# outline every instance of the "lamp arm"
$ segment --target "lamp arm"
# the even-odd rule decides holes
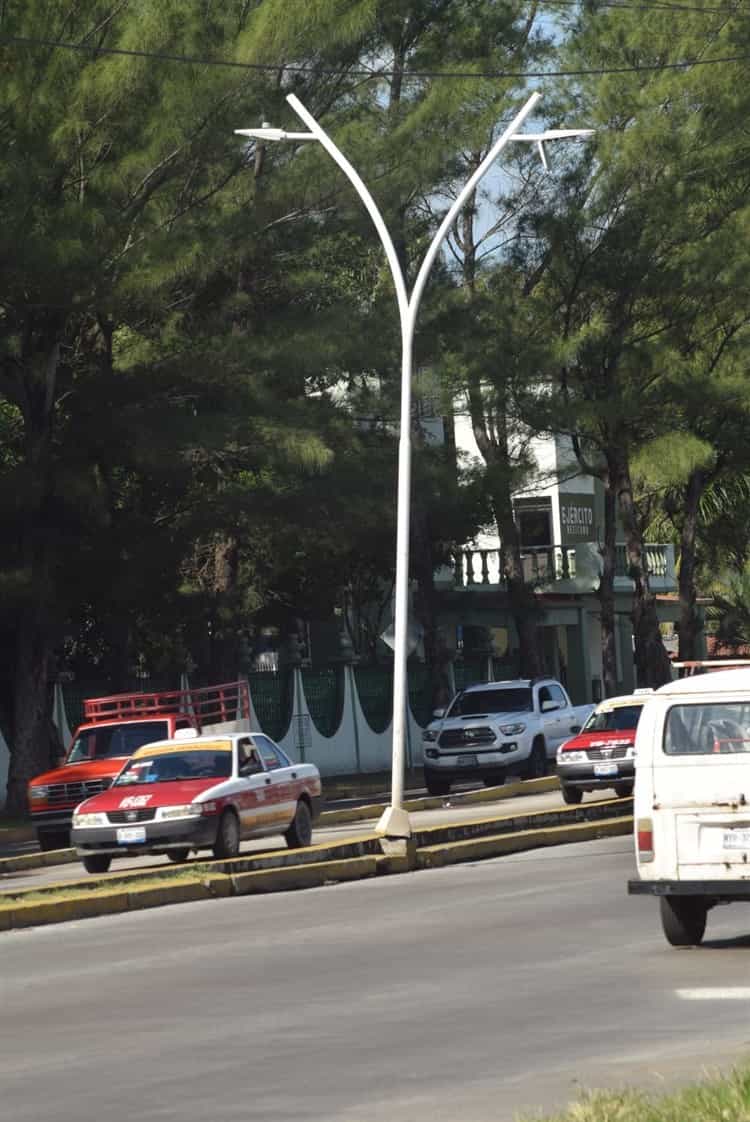
[[[495,143],[487,155],[471,176],[449,209],[433,239],[420,267],[410,298],[410,305],[415,311],[419,304],[426,281],[441,245],[465,203],[498,156],[533,109],[542,96],[539,92],[534,92],[507,128]]]
[[[357,171],[305,107],[294,94],[288,94],[286,100],[348,178],[365,206],[374,224],[384,248],[395,286],[402,328],[407,318],[409,303],[405,282],[400,263],[389,232],[381,214],[372,196]]]

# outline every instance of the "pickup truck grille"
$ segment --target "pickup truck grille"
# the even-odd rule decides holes
[[[93,780],[54,784],[49,786],[47,802],[50,807],[62,807],[72,805],[77,805],[86,799],[105,791],[111,784],[112,780],[108,778]]]
[[[135,810],[121,811],[111,811],[107,813],[108,821],[112,824],[126,824],[136,822],[152,821],[155,817],[156,812],[156,808],[152,807]]]
[[[441,748],[466,748],[482,744],[492,744],[495,740],[495,735],[491,727],[471,727],[447,730],[441,733],[438,739],[438,743]]]
[[[591,748],[587,750],[587,755],[589,760],[616,760],[626,758],[627,746],[620,746],[607,749]]]

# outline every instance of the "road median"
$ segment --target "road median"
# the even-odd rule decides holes
[[[438,796],[407,800],[404,805],[408,812],[485,804],[502,801],[507,799],[542,793],[559,789],[557,776],[548,776],[540,779],[520,781],[502,786],[452,794],[448,796]],[[76,850],[72,848],[59,850],[28,853],[0,859],[0,876],[30,870],[74,863],[79,860]],[[363,806],[337,810],[323,811],[318,822],[318,828],[378,819],[386,808],[387,803],[376,803]],[[32,836],[30,827],[27,835]]]
[[[373,833],[294,851],[282,850],[244,856],[224,861],[194,862],[177,871],[172,867],[118,874],[3,893],[0,897],[0,930],[60,922],[177,903],[299,889],[478,860],[524,850],[628,833],[632,828],[632,805],[629,800],[614,800],[577,807],[487,818],[417,830],[407,845],[391,845]]]

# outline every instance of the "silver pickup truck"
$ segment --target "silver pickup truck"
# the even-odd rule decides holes
[[[531,778],[544,776],[561,742],[578,732],[593,708],[591,704],[573,707],[564,686],[552,678],[540,678],[492,682],[474,685],[459,692],[447,710],[436,710],[432,721],[423,733],[423,755],[425,782],[430,794],[446,794],[454,783],[479,778],[488,786],[503,783],[508,772]]]

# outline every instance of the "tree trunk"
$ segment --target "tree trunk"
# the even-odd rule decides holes
[[[29,346],[24,355],[23,388],[18,398],[24,421],[24,458],[30,484],[26,497],[20,536],[19,558],[25,586],[23,601],[18,615],[13,684],[11,742],[6,804],[9,813],[24,813],[27,808],[26,785],[31,778],[49,768],[61,751],[61,745],[52,721],[52,707],[55,669],[54,648],[56,599],[54,585],[54,546],[49,527],[50,498],[54,490],[53,444],[56,390],[60,349],[59,341],[36,345],[31,323],[27,335]],[[48,339],[55,338],[55,322],[48,325]]]
[[[690,475],[685,492],[683,504],[683,517],[680,536],[680,563],[678,583],[680,604],[678,657],[680,661],[694,660],[698,657],[697,642],[701,627],[696,606],[695,574],[696,570],[696,534],[698,515],[698,507],[707,481],[705,472],[697,468]]]
[[[655,596],[650,587],[648,572],[645,563],[643,538],[633,497],[627,447],[623,438],[612,443],[606,453],[611,484],[616,495],[625,534],[629,576],[635,582],[632,614],[638,686],[656,688],[672,680],[671,664],[662,640],[657,613]]]
[[[34,614],[21,625],[17,648],[14,693],[13,723],[7,793],[7,811],[12,814],[24,814],[27,809],[27,785],[30,780],[53,765],[62,752],[62,745],[51,718],[53,698],[55,668],[52,645]]]
[[[604,539],[600,551],[602,558],[602,571],[598,593],[600,612],[603,687],[604,697],[616,696],[618,690],[615,629],[616,624],[614,584],[616,565],[616,497],[608,480],[604,480]]]

